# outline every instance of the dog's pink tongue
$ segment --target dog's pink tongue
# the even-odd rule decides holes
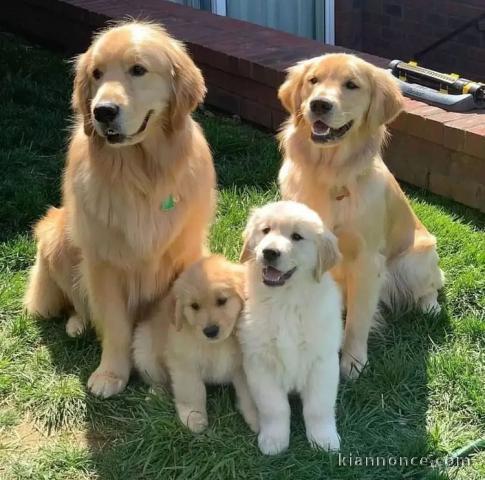
[[[271,266],[267,266],[263,271],[265,279],[276,282],[280,280],[280,279],[283,274],[282,272]]]
[[[322,134],[326,133],[329,129],[329,126],[323,122],[319,120],[317,120],[317,121],[313,123],[313,131],[318,134]]]

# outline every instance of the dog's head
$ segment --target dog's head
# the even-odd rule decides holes
[[[253,259],[252,268],[260,271],[262,283],[271,287],[282,286],[290,282],[296,282],[305,278],[314,278],[318,283],[324,272],[334,266],[338,260],[340,255],[338,250],[336,237],[324,227],[323,223],[317,213],[301,203],[289,201],[282,201],[268,204],[254,211],[249,220],[244,233],[244,244],[241,256],[241,262]]]
[[[304,129],[314,143],[321,146],[331,146],[337,144],[356,132],[363,130],[370,133],[394,119],[402,109],[403,99],[397,83],[391,74],[353,55],[343,54],[330,54],[303,61],[289,69],[286,80],[279,90],[279,97],[284,107],[292,114],[294,123]]]
[[[240,265],[232,263],[221,256],[213,255],[199,261],[184,271],[176,281],[173,288],[175,300],[175,326],[179,331],[185,323],[189,328],[193,328],[199,337],[212,342],[224,340],[233,332],[244,305],[244,268]]]
[[[161,125],[169,132],[180,127],[185,119],[203,99],[206,91],[201,73],[187,54],[183,45],[169,36],[162,27],[148,23],[132,22],[111,28],[97,36],[87,52],[77,58],[73,94],[73,109],[82,115],[86,134],[94,134],[105,138],[108,144],[115,146],[122,146],[135,144],[144,140],[151,129]]]

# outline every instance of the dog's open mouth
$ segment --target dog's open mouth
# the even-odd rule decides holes
[[[345,135],[349,130],[352,127],[353,121],[351,121],[339,128],[332,128],[322,121],[318,120],[313,123],[312,128],[312,140],[319,143],[324,143],[334,141],[339,139]]]
[[[107,140],[110,144],[115,144],[122,143],[133,138],[143,132],[146,128],[149,120],[154,111],[153,110],[149,110],[137,132],[131,135],[125,135],[121,133],[117,130],[113,128],[107,128],[104,133]]]
[[[262,269],[263,277],[263,283],[268,286],[280,286],[284,285],[287,280],[291,278],[296,269],[296,267],[286,272],[282,272],[279,270],[271,266],[267,266]]]

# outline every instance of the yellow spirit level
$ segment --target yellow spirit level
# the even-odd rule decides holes
[[[399,60],[394,60],[390,63],[388,68],[391,72],[399,81],[401,89],[406,96],[452,111],[462,112],[476,109],[485,108],[485,84],[464,79],[455,74],[445,74],[421,67],[414,62],[407,63]]]

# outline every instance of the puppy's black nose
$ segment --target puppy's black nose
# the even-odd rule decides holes
[[[316,99],[311,101],[310,106],[311,111],[316,114],[323,114],[328,112],[333,108],[333,104],[329,101],[325,99]]]
[[[271,263],[275,261],[281,254],[282,253],[278,250],[272,249],[264,249],[263,252],[263,256],[266,261]]]
[[[113,103],[108,102],[102,103],[97,105],[94,109],[94,116],[97,121],[101,123],[108,123],[114,120],[119,112],[119,106]]]
[[[209,338],[216,338],[219,332],[219,326],[215,325],[211,325],[207,327],[206,326],[203,330],[203,333]]]

